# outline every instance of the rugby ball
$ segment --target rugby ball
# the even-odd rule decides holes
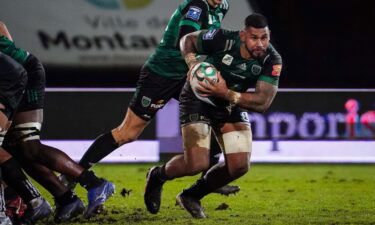
[[[197,64],[192,68],[191,72],[191,76],[190,83],[192,90],[197,98],[209,104],[216,106],[214,99],[210,97],[205,97],[201,96],[199,90],[197,90],[197,87],[200,86],[199,82],[203,82],[208,83],[208,81],[204,78],[207,78],[215,82],[218,82],[218,72],[216,68],[211,64],[206,62],[202,62]]]

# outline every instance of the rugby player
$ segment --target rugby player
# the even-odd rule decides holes
[[[27,205],[27,209],[23,218],[23,222],[28,223],[33,223],[40,219],[47,217],[52,213],[52,209],[48,202],[42,197],[39,192],[31,183],[21,169],[18,163],[2,146],[3,141],[17,106],[22,98],[22,94],[25,89],[27,82],[27,74],[22,66],[10,57],[0,52],[0,160],[1,178],[6,184],[14,189],[23,198]],[[12,224],[9,218],[5,214],[5,209],[3,191],[3,186],[1,183],[0,192],[0,224]]]
[[[177,202],[195,218],[205,218],[206,216],[201,206],[200,201],[203,197],[212,192],[219,187],[225,185],[247,173],[250,163],[252,136],[248,115],[246,110],[260,112],[267,110],[276,95],[282,63],[281,57],[270,43],[270,31],[265,17],[260,14],[251,14],[245,20],[245,27],[240,31],[229,31],[221,29],[211,30],[202,30],[188,34],[181,39],[181,51],[190,69],[199,62],[195,55],[200,54],[209,55],[205,61],[211,63],[220,71],[217,84],[207,78],[208,84],[201,82],[198,91],[215,102],[215,107],[198,99],[193,92],[189,82],[185,84],[180,97],[180,118],[185,155],[173,158],[163,166],[150,168],[144,198],[150,200],[145,204],[154,205],[160,204],[162,187],[165,182],[179,177],[195,175],[208,168],[209,164],[208,159],[211,131],[215,133],[225,155],[225,165],[217,164],[210,169],[206,175],[189,188],[183,191],[177,197]],[[255,92],[247,93],[246,90],[251,87],[255,87]],[[158,196],[158,198],[152,198],[147,196]]]
[[[42,144],[39,136],[43,119],[43,113],[45,89],[45,74],[44,69],[40,61],[33,55],[23,49],[16,47],[9,32],[4,23],[0,22],[0,51],[10,56],[22,65],[26,69],[28,79],[24,93],[13,118],[12,126],[10,127],[5,140],[6,149],[10,151],[22,164],[25,170],[38,182],[42,185],[54,196],[56,205],[55,222],[61,222],[66,221],[82,213],[85,208],[83,202],[69,189],[60,181],[53,171],[55,171],[72,177],[84,187],[88,192],[88,206],[84,216],[89,217],[114,193],[114,185],[106,180],[96,177],[93,172],[84,169],[63,152],[53,147]]]
[[[222,20],[228,9],[228,5],[227,0],[185,0],[176,10],[171,18],[161,41],[155,52],[148,59],[141,70],[136,92],[131,101],[124,119],[122,123],[111,131],[100,135],[89,148],[81,159],[79,164],[85,168],[89,168],[112,152],[120,146],[131,142],[137,139],[149,122],[155,115],[157,111],[163,107],[172,98],[178,99],[180,93],[185,81],[188,68],[183,59],[179,47],[179,40],[186,34],[202,29],[212,29],[219,28]],[[226,194],[234,193],[240,190],[236,185],[217,190],[219,193]],[[219,148],[213,148],[212,155],[212,165],[218,162],[217,152],[221,152]],[[149,211],[155,213],[155,209],[151,207]]]

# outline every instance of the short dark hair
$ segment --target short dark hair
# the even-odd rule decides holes
[[[254,13],[246,17],[245,22],[245,27],[263,28],[267,27],[268,26],[268,22],[266,17],[261,14],[257,13]]]

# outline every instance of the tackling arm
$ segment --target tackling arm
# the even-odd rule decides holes
[[[192,68],[198,61],[196,57],[198,37],[201,31],[196,31],[183,36],[180,42],[180,47],[181,53],[187,64],[189,68]]]
[[[256,85],[255,93],[241,93],[233,91],[228,89],[224,97],[224,98],[232,103],[237,105],[248,110],[254,111],[262,113],[268,109],[272,102],[277,92],[277,86],[271,84],[263,81],[258,81]]]
[[[256,82],[256,87],[255,92],[251,93],[242,93],[233,91],[228,89],[225,81],[219,73],[218,76],[220,80],[216,83],[207,78],[208,84],[204,82],[200,82],[200,87],[196,88],[203,93],[202,96],[215,96],[224,99],[228,101],[233,105],[237,105],[247,110],[252,111],[263,113],[268,109],[272,102],[277,92],[278,87],[267,82],[261,80]]]

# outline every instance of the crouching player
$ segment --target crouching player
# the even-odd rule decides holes
[[[40,140],[40,135],[43,119],[45,88],[45,72],[43,66],[38,58],[25,50],[16,46],[5,24],[0,21],[0,52],[10,57],[19,63],[23,67],[27,74],[27,81],[26,86],[12,118],[13,122],[6,135],[4,141],[4,148],[14,156],[21,164],[27,173],[50,192],[54,197],[56,206],[55,219],[56,222],[65,222],[81,214],[85,209],[83,202],[69,189],[62,183],[54,173],[54,171],[70,176],[88,191],[88,206],[85,213],[85,217],[90,217],[96,214],[103,204],[114,192],[115,186],[110,182],[97,177],[92,171],[86,170],[76,163],[70,157],[60,150],[43,144]]]
[[[208,168],[209,162],[209,151],[211,130],[215,134],[225,155],[225,164],[218,164],[210,169],[207,174],[177,196],[177,202],[195,218],[206,218],[200,203],[202,198],[217,189],[237,179],[247,173],[250,161],[252,136],[248,115],[245,110],[263,112],[268,109],[276,94],[282,63],[281,57],[270,43],[270,31],[265,17],[259,14],[252,14],[245,19],[245,28],[240,31],[229,31],[220,29],[207,31],[202,30],[185,35],[181,42],[181,51],[190,69],[197,64],[196,54],[208,54],[206,61],[214,65],[220,72],[218,82],[200,82],[201,86],[197,89],[205,96],[212,98],[216,103],[216,107],[200,100],[194,94],[189,82],[186,83],[180,97],[180,114],[184,151],[184,155],[180,155],[173,158],[163,166],[151,168],[148,175],[145,193],[146,204],[160,204],[162,187],[165,182],[179,177],[195,175]],[[255,86],[255,91],[251,93],[246,93],[247,89]]]

